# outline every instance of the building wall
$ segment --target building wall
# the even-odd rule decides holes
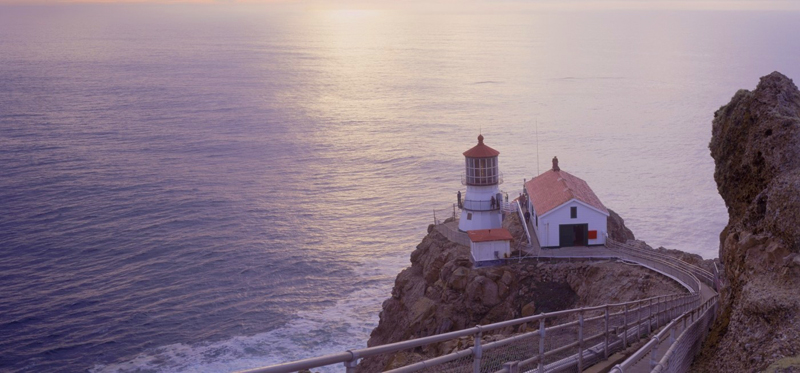
[[[493,252],[497,251],[500,259],[509,257],[511,253],[510,246],[510,241],[488,241],[486,242],[471,242],[471,251],[472,257],[475,262],[482,261],[497,260]]]
[[[465,232],[470,230],[489,229],[500,228],[502,225],[502,216],[500,210],[484,211],[469,210],[473,203],[468,201],[480,201],[480,203],[474,203],[475,209],[481,209],[491,205],[490,201],[492,197],[499,193],[499,185],[493,185],[491,186],[468,186],[466,192],[462,198],[465,203],[460,215],[459,226],[459,230]],[[467,219],[470,212],[472,215],[471,219]]]
[[[559,226],[565,224],[588,224],[588,231],[597,230],[597,238],[588,240],[588,245],[604,245],[607,228],[607,217],[608,216],[574,199],[539,217],[539,224],[537,228],[537,232],[541,247],[556,247],[561,246],[559,242]],[[577,218],[573,219],[570,216],[570,207],[577,207]]]

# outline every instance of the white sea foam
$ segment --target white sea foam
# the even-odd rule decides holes
[[[382,301],[390,294],[394,276],[407,262],[408,253],[366,262],[353,269],[360,278],[380,280],[354,292],[331,307],[318,312],[299,311],[294,319],[279,329],[250,336],[238,336],[222,341],[189,345],[181,343],[162,346],[145,352],[128,361],[107,365],[97,364],[89,371],[94,373],[158,371],[163,372],[215,372],[234,371],[275,364],[365,347],[371,331],[377,324]],[[316,372],[341,372],[341,365],[312,369]]]

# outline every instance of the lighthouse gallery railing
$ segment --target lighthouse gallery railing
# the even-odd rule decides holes
[[[699,293],[701,285],[700,278],[707,283],[709,273],[665,255],[645,251],[626,245],[612,244],[618,259],[641,264],[675,279],[691,290],[689,294],[679,294],[650,298],[637,301],[546,313],[468,329],[379,346],[360,349],[246,371],[266,373],[289,372],[335,364],[343,364],[346,372],[355,372],[358,361],[363,358],[409,351],[451,341],[464,342],[468,347],[437,357],[398,367],[390,372],[413,372],[420,371],[441,372],[452,371],[495,372],[511,372],[518,369],[535,370],[541,372],[576,368],[580,370],[605,358],[673,320],[680,319],[703,312],[716,307],[716,296],[702,305]],[[494,331],[517,332],[512,336],[485,343],[482,338]],[[691,351],[684,349],[671,352],[674,361],[691,361]],[[654,349],[652,341],[637,353],[640,357]],[[700,335],[687,335],[684,345],[695,343]],[[529,332],[537,323],[539,328]],[[624,371],[624,367],[617,366],[618,371]]]
[[[497,172],[496,174],[476,175],[471,175],[461,174],[461,181],[462,185],[477,186],[485,186],[502,184],[504,181],[502,172]]]

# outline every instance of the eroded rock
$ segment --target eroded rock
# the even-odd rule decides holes
[[[729,371],[761,371],[782,358],[800,355],[800,290],[800,270],[794,263],[800,249],[800,92],[792,81],[780,73],[775,72],[762,78],[755,91],[739,90],[729,103],[718,110],[713,121],[712,138],[709,146],[716,165],[714,177],[729,214],[729,222],[720,236],[720,258],[725,266],[724,286],[721,296],[722,311],[705,344],[702,356],[695,364],[695,369],[708,372]]]

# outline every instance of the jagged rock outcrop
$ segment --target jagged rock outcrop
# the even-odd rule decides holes
[[[613,240],[619,242],[626,242],[629,240],[635,240],[634,234],[630,229],[625,226],[623,218],[614,211],[610,209],[608,209],[610,215],[607,220],[607,224],[608,236]]]
[[[725,267],[721,312],[704,347],[702,356],[695,364],[696,370],[709,372],[732,371],[762,371],[775,362],[797,361],[800,353],[800,239],[800,92],[791,80],[778,72],[763,77],[754,91],[739,90],[729,103],[715,112],[710,149],[716,164],[714,177],[729,214],[729,223],[720,235],[720,258]]]
[[[534,261],[516,262],[497,267],[474,268],[469,258],[469,248],[453,243],[430,226],[427,235],[411,255],[411,266],[398,275],[390,298],[383,302],[379,325],[372,332],[367,346],[374,346],[468,328],[479,324],[483,325],[544,312],[615,302],[620,302],[686,291],[680,285],[665,277],[643,268],[610,261],[555,261],[538,263]],[[359,366],[360,372],[377,372],[471,346],[473,342],[468,337],[462,340],[446,342],[420,350],[363,359]],[[504,223],[516,238],[522,234],[515,215],[510,215]],[[485,335],[486,341],[496,339],[499,335]],[[520,330],[504,330],[499,333],[512,334]],[[620,219],[621,227],[629,232]]]

